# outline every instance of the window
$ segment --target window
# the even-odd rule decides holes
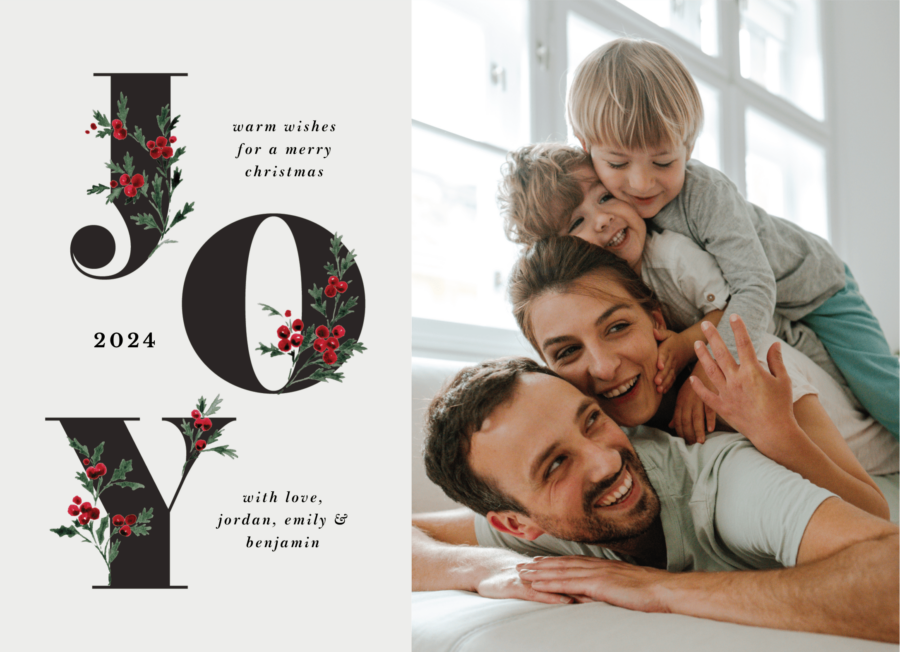
[[[475,359],[486,337],[495,348],[508,332],[509,350],[493,350],[494,355],[527,349],[516,332],[505,297],[506,278],[518,251],[506,241],[494,197],[506,151],[553,137],[577,145],[566,123],[565,100],[573,69],[593,49],[622,34],[661,42],[683,60],[697,82],[707,117],[692,156],[725,172],[751,201],[822,236],[829,237],[826,162],[830,133],[825,118],[818,4],[808,0],[508,0],[486,3],[469,0],[413,0],[413,348],[436,350],[439,339],[455,340],[445,347],[456,359]]]

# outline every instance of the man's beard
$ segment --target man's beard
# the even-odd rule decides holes
[[[559,539],[581,543],[609,546],[635,538],[646,532],[660,513],[659,499],[640,460],[631,450],[621,448],[620,453],[624,467],[631,473],[634,483],[641,485],[643,493],[640,499],[625,519],[619,515],[610,519],[604,516],[601,509],[593,508],[598,498],[621,478],[621,473],[599,483],[585,493],[583,504],[583,513],[575,518],[560,516],[531,515],[542,530]],[[631,492],[637,488],[632,486]]]

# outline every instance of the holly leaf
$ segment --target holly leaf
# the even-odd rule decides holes
[[[212,448],[207,448],[206,451],[216,452],[221,455],[234,459],[238,457],[235,450],[230,448],[226,445],[227,446],[223,446]]]
[[[151,526],[145,525],[140,525],[136,524],[132,526],[130,526],[132,534],[136,536],[140,536],[149,534],[149,530],[151,529]]]
[[[107,529],[109,522],[109,515],[102,517],[100,525],[97,532],[98,540],[101,547],[104,541],[104,535]]]
[[[193,427],[189,424],[187,420],[183,420],[181,426],[183,433],[187,439],[193,443],[194,439],[194,431]]]
[[[180,168],[175,168],[172,181],[172,190],[174,191],[182,181],[181,176],[181,172]]]
[[[152,250],[148,256],[148,260],[153,254],[158,249],[165,244],[172,243],[177,243],[178,241],[168,239],[161,242]]]
[[[153,507],[149,508],[143,508],[140,513],[137,517],[137,523],[145,523],[149,522],[152,518],[153,514]]]
[[[260,353],[263,355],[269,354],[271,358],[273,356],[286,355],[275,346],[268,346],[261,342],[258,348],[254,349],[262,352]]]
[[[103,454],[105,442],[101,442],[94,450],[92,455],[90,457],[94,464],[100,463],[102,452]]]
[[[111,127],[111,124],[105,115],[96,110],[93,113],[93,117],[100,126],[105,127]]]
[[[129,488],[135,490],[144,488],[143,484],[132,482],[127,482],[121,481],[115,483],[115,486],[120,487]],[[111,482],[107,489],[109,486],[113,486]]]
[[[198,402],[196,408],[201,414],[205,414],[206,402],[206,400],[202,395]]]
[[[343,379],[343,374],[330,369],[324,369],[320,368],[315,371],[307,378],[311,380],[322,381],[334,380],[341,383]],[[299,380],[294,382],[300,382]]]
[[[124,156],[123,161],[125,172],[129,177],[133,175],[134,167],[133,158],[130,153],[126,152]]]
[[[111,128],[104,128],[106,129],[98,130],[95,136],[96,138],[100,138],[101,139],[106,137],[112,135],[113,131]]]
[[[127,114],[129,109],[127,107],[127,98],[122,91],[120,93],[120,98],[117,104],[118,114],[117,114],[119,119],[122,120],[123,124],[127,122]]]
[[[100,184],[95,184],[91,189],[87,190],[87,194],[90,195],[95,194],[99,194],[106,190],[110,190],[109,186],[104,185]]]
[[[114,473],[110,481],[110,483],[125,479],[127,473],[132,471],[133,469],[131,460],[122,460],[119,466]]]
[[[164,175],[159,174],[153,178],[152,184],[153,187],[151,197],[156,205],[161,216],[162,212],[162,186]]]
[[[262,306],[262,309],[271,312],[270,316],[282,317],[281,312],[268,305],[263,303],[259,303],[258,305]]]
[[[111,161],[107,163],[106,162],[105,167],[119,174],[124,174],[125,170],[113,161]]]
[[[80,443],[77,439],[72,438],[68,438],[69,444],[72,448],[76,450],[79,454],[86,458],[90,458],[89,449],[85,446]]]
[[[144,225],[146,230],[150,230],[154,228],[161,232],[161,228],[157,223],[155,218],[150,213],[143,213],[130,216],[130,219],[136,221],[138,225]]]
[[[189,213],[193,212],[194,201],[190,203],[186,203],[183,209],[177,213],[168,227],[167,230],[169,230],[181,221],[183,221]]]
[[[118,554],[118,550],[121,539],[116,539],[112,544],[110,548],[109,555],[109,561],[110,565],[114,561]]]
[[[220,404],[222,403],[222,399],[217,394],[215,398],[212,402],[207,412],[204,413],[204,416],[208,417],[218,412]]]
[[[335,235],[330,239],[331,249],[333,255],[337,260],[342,244],[342,238],[339,234],[335,233]]]
[[[134,126],[134,137],[141,145],[146,151],[147,149],[146,142],[142,131],[140,127]]]
[[[344,259],[340,260],[339,268],[341,273],[338,275],[342,277],[344,273],[350,269],[355,263],[355,250],[351,250]]]
[[[145,182],[138,191],[145,197],[149,196],[148,195],[148,192],[149,184]],[[146,171],[142,169],[142,177],[143,175],[146,181],[147,178]]]
[[[69,526],[62,526],[55,529],[50,529],[50,531],[56,533],[60,538],[64,536],[73,537],[77,534],[76,528]]]
[[[175,152],[168,162],[170,166],[177,162],[180,158],[186,151],[186,147],[179,147]]]
[[[338,308],[333,321],[338,322],[353,312],[352,308],[356,306],[358,302],[358,297],[353,296],[346,299]]]
[[[207,439],[207,446],[213,444],[221,435],[224,429],[216,429]]]
[[[113,189],[108,196],[106,202],[107,204],[112,202],[120,196],[123,190],[121,186]]]
[[[312,289],[308,290],[309,295],[314,298],[314,303],[309,305],[327,319],[328,315],[323,297],[323,288],[319,288],[314,282]]]
[[[329,276],[339,276],[339,271],[335,265],[329,262],[324,265],[324,269]]]
[[[173,119],[172,120],[168,128],[170,134],[174,129],[178,122],[180,118],[180,114],[179,116],[177,116]]]
[[[157,117],[157,123],[159,128],[161,132],[164,136],[168,136],[168,132],[166,130],[166,122],[168,121],[169,109],[169,105],[166,105],[161,108],[160,113]]]

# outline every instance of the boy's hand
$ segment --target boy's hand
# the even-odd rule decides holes
[[[694,379],[690,380],[692,387],[701,399],[719,413],[739,432],[743,434],[764,454],[770,457],[777,454],[777,449],[782,439],[780,434],[799,427],[794,416],[791,381],[783,362],[780,343],[773,344],[767,353],[768,371],[757,360],[750,337],[742,320],[736,316],[731,316],[731,324],[741,364],[736,363],[716,330],[709,324],[704,323],[703,330],[715,355],[715,360],[701,343],[697,343],[696,348],[699,361],[717,392],[713,392]]]
[[[716,411],[706,404],[694,390],[691,382],[687,382],[679,390],[672,419],[669,424],[669,428],[674,428],[678,436],[684,439],[688,444],[705,443],[706,431],[711,432],[715,429],[716,421]],[[697,364],[689,380],[696,381],[696,384],[707,384],[712,385],[701,365]]]
[[[654,335],[659,343],[657,367],[659,371],[654,380],[658,393],[664,394],[671,388],[677,376],[687,363],[691,361],[695,355],[692,348],[691,343],[687,342],[679,333],[663,328],[654,328]]]

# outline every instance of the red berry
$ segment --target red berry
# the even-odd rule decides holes
[[[112,525],[116,527],[120,527],[125,524],[125,520],[123,516],[121,515],[116,515],[112,517]]]
[[[137,189],[133,185],[129,184],[124,187],[124,194],[128,197],[135,197],[137,193]]]
[[[90,133],[89,130],[86,130],[85,133],[88,134]]]
[[[68,514],[72,516],[77,516],[81,513],[79,507],[76,505],[70,505],[68,508]]]
[[[131,532],[131,528],[127,525],[123,525],[119,530],[119,534],[126,537],[130,536]]]
[[[339,340],[335,337],[330,337],[326,339],[326,346],[330,349],[335,349],[339,347]]]
[[[152,159],[158,159],[162,154],[162,149],[160,148],[152,148],[149,153]]]
[[[206,441],[201,439],[196,442],[195,447],[197,451],[202,451],[205,449],[206,445]]]
[[[72,500],[72,502],[76,505],[80,505],[82,501],[82,500],[79,496],[75,496]]]
[[[291,342],[288,338],[283,338],[279,340],[278,345],[279,350],[286,353],[291,350]]]
[[[297,319],[292,322],[292,327],[294,331],[302,331],[304,327],[304,324],[302,320],[298,319]]]
[[[139,174],[135,174],[131,179],[131,184],[136,188],[141,188],[144,184],[144,179],[143,175]]]
[[[212,422],[210,418],[205,418],[201,420],[201,428],[204,432],[210,430],[212,426]]]
[[[319,338],[326,338],[330,336],[329,330],[326,325],[322,325],[317,327],[315,331],[315,335]]]
[[[194,423],[194,428],[199,429],[201,428],[202,423],[202,419],[196,419]]]
[[[338,292],[335,285],[326,285],[323,291],[326,297],[330,298],[334,298]]]
[[[82,513],[78,518],[78,520],[81,525],[85,525],[91,520],[90,518],[90,514],[88,513]]]
[[[106,474],[107,472],[107,467],[102,463],[98,463],[95,467],[95,471],[97,472],[98,476],[102,476]]]
[[[169,140],[170,143],[176,143],[177,139],[175,136],[171,136]]]
[[[157,137],[155,142],[158,147],[165,147],[167,144],[167,140],[165,137],[161,136]]]
[[[111,124],[113,130],[120,129],[123,125],[122,121],[119,119],[114,119]]]
[[[294,333],[290,339],[290,343],[295,347],[299,347],[303,344],[304,337],[302,333]]]
[[[84,502],[80,505],[80,509],[82,513],[88,513],[92,510],[92,505],[88,502]]]
[[[91,126],[91,130],[96,130],[97,128],[97,127],[96,123],[91,123],[90,128]]]
[[[101,474],[99,474],[94,466],[89,466],[86,470],[86,474],[89,479],[93,480],[99,478]]]
[[[124,140],[127,136],[127,130],[125,129],[119,129],[114,131],[113,135],[116,139],[120,140]]]
[[[333,286],[336,288],[337,292],[341,293],[345,293],[348,288],[348,284],[346,282],[340,281]]]
[[[136,515],[132,514],[129,515],[125,517],[125,523],[129,526],[135,525],[137,521],[137,519]]]
[[[130,183],[130,177],[128,174],[124,174],[119,178],[119,182],[124,186]]]
[[[340,338],[344,336],[345,334],[345,328],[339,325],[337,325],[332,329],[332,333],[335,337]]]
[[[90,512],[90,516],[91,520],[96,520],[100,517],[100,512],[99,508],[94,507]]]
[[[292,313],[290,312],[292,311],[289,310],[285,311],[284,315],[286,318],[290,318]]]
[[[87,466],[90,464],[90,460],[88,458],[84,458],[82,462],[83,464],[83,465]]]
[[[277,334],[279,338],[288,338],[291,333],[290,329],[285,325],[281,325],[277,330]]]
[[[147,141],[146,145],[149,150],[153,150],[157,147],[156,143],[154,140],[151,140]]]
[[[195,419],[199,419],[203,416],[202,415],[199,410],[195,409],[191,411],[191,417]]]
[[[323,352],[327,349],[326,340],[323,338],[317,338],[313,343],[313,347],[315,351],[319,352]]]
[[[118,186],[118,182],[114,180],[110,181],[110,186],[111,188],[115,188]]]
[[[337,355],[334,351],[330,350],[326,350],[323,354],[323,361],[329,365],[333,365],[337,360]]]
[[[167,146],[163,148],[162,147],[162,152],[163,158],[167,159],[172,157],[174,153],[174,149],[168,146]]]
[[[328,283],[329,285],[333,285],[337,283],[340,279],[336,276],[330,276],[328,279]]]

